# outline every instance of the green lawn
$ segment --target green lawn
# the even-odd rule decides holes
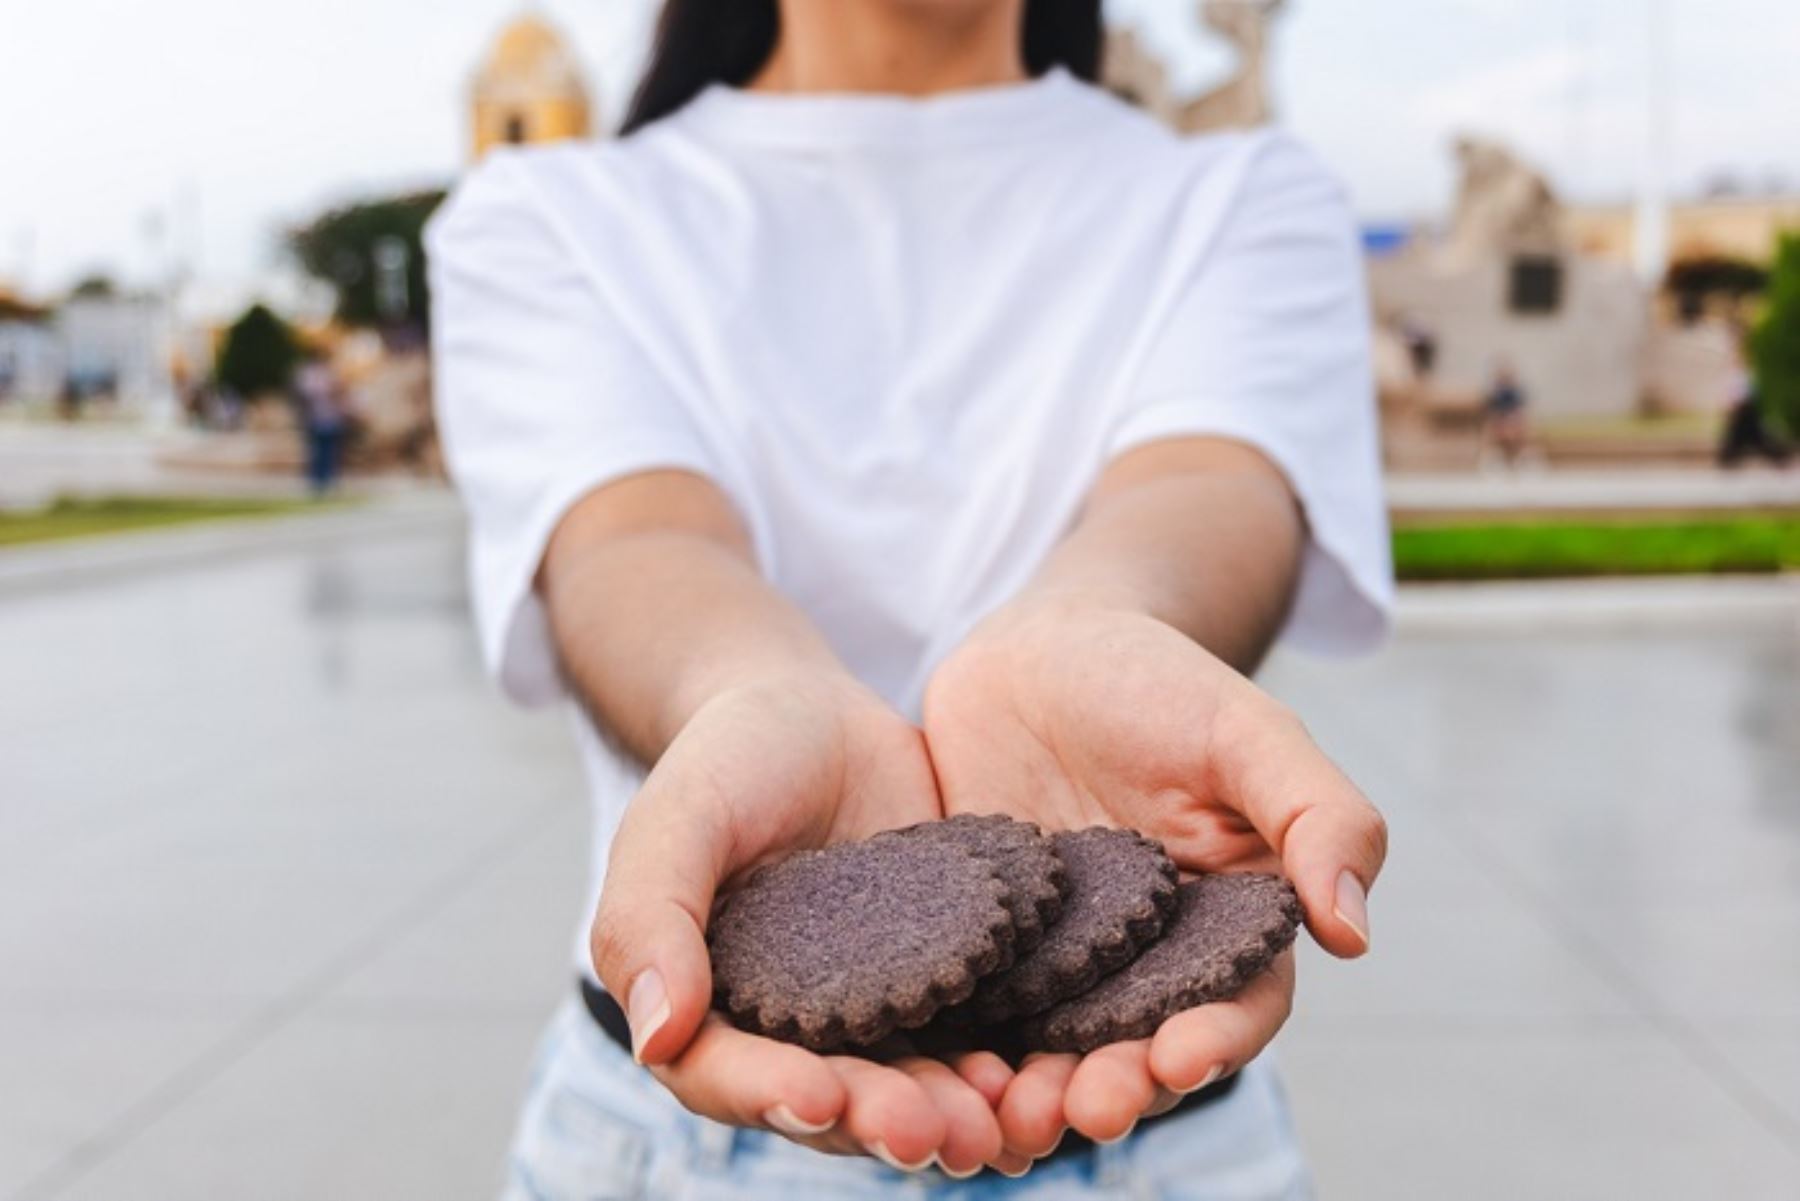
[[[312,502],[294,499],[223,499],[180,497],[105,497],[88,499],[61,498],[45,508],[15,512],[0,510],[0,547],[69,538],[109,534],[204,521],[280,515],[321,507]]]
[[[1394,531],[1395,568],[1401,580],[1427,581],[1669,574],[1760,573],[1800,570],[1800,513],[1734,514],[1680,519],[1528,520],[1402,526]],[[62,499],[43,509],[18,512],[0,511],[0,547],[216,520],[274,516],[321,508],[316,503],[295,499],[223,499],[180,497]]]
[[[1675,519],[1557,520],[1428,525],[1397,528],[1394,534],[1396,573],[1404,581],[1728,573],[1767,573],[1800,569],[1800,514],[1747,514]]]

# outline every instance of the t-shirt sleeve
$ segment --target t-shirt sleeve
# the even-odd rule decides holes
[[[526,165],[502,150],[466,178],[426,231],[433,307],[434,386],[438,421],[449,470],[469,515],[471,595],[484,659],[510,697],[524,704],[545,704],[564,695],[562,676],[534,581],[549,535],[580,496],[608,482],[647,470],[676,467],[717,478],[710,455],[691,418],[605,304],[582,260],[535,196]]]
[[[1190,215],[1211,233],[1175,282],[1166,322],[1154,334],[1107,447],[1111,455],[1164,438],[1211,434],[1243,442],[1266,454],[1285,474],[1304,509],[1309,534],[1295,603],[1283,636],[1304,649],[1344,654],[1376,645],[1387,632],[1393,596],[1391,560],[1382,490],[1364,273],[1355,225],[1340,185],[1308,152],[1281,135],[1251,136],[1239,147],[1224,189],[1202,185]]]

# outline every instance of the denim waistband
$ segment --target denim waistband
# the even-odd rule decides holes
[[[609,1039],[629,1054],[632,1048],[629,1024],[623,1009],[614,998],[591,980],[580,978],[578,982],[581,1001],[592,1020]],[[1238,1084],[1238,1077],[1234,1073],[1183,1097],[1167,1112],[1141,1120],[1133,1133],[1147,1129],[1158,1122],[1191,1112],[1228,1097]],[[1070,1130],[1056,1149],[1039,1163],[1071,1157],[1094,1149],[1095,1144],[1077,1131]]]

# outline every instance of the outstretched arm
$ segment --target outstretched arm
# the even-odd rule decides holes
[[[1282,624],[1294,592],[1304,540],[1303,516],[1281,473],[1255,450],[1235,442],[1194,437],[1155,444],[1120,457],[1096,487],[1080,520],[1028,588],[988,620],[940,667],[927,693],[924,721],[947,811],[999,809],[1060,829],[1103,823],[1131,827],[1160,838],[1186,871],[1277,870],[1295,882],[1314,938],[1336,955],[1359,956],[1369,945],[1365,897],[1385,854],[1385,828],[1376,810],[1315,746],[1293,714],[1246,679]],[[1292,959],[1284,958],[1274,972],[1231,1003],[1204,1006],[1169,1020],[1153,1039],[1107,1047],[1084,1058],[1041,1056],[1019,1073],[1003,1102],[1001,1115],[1009,1149],[1026,1157],[1046,1153],[1067,1125],[1097,1139],[1117,1138],[1145,1113],[1254,1057],[1284,1022],[1292,996]]]
[[[758,575],[748,532],[727,498],[705,478],[676,470],[635,475],[588,495],[562,519],[547,547],[538,582],[561,659],[578,693],[598,720],[643,763],[653,764],[706,701],[731,689],[792,676],[841,677],[846,673],[803,614]]]
[[[1184,439],[1154,443],[1123,455],[1109,467],[1089,496],[1081,519],[1018,599],[1020,604],[1067,602],[1134,611],[1161,620],[1245,674],[1255,670],[1281,627],[1297,581],[1305,530],[1299,507],[1283,476],[1263,455],[1243,444],[1219,439]]]
[[[883,1067],[858,1059],[822,1056],[735,1030],[708,1014],[712,988],[704,930],[716,890],[732,876],[765,858],[937,817],[941,805],[920,733],[849,675],[805,616],[757,574],[742,523],[717,487],[694,474],[655,471],[600,488],[578,503],[559,524],[538,578],[565,671],[598,721],[652,769],[615,835],[591,942],[600,981],[625,1004],[638,1056],[689,1109],[718,1121],[771,1129],[825,1151],[872,1154],[909,1167],[937,1161],[958,1172],[973,1171],[1000,1153],[995,1107],[1011,1073],[993,1056],[974,1057],[952,1068],[928,1060]]]

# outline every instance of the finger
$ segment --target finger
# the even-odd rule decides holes
[[[1294,954],[1288,950],[1232,1000],[1200,1006],[1171,1017],[1160,1026],[1150,1043],[1150,1068],[1156,1081],[1167,1090],[1185,1095],[1245,1066],[1274,1038],[1291,1011],[1295,977]]]
[[[1143,1116],[1147,1118],[1159,1117],[1173,1109],[1182,1099],[1182,1094],[1176,1093],[1164,1087],[1158,1086],[1153,1099]]]
[[[712,992],[710,963],[704,937],[705,922],[729,847],[729,828],[678,788],[657,786],[654,775],[627,810],[613,843],[601,898],[591,932],[591,949],[595,968],[605,989],[623,1003],[633,1036],[633,1055],[645,1064],[669,1063],[688,1043],[707,1014]]]
[[[998,1121],[989,1102],[947,1065],[932,1059],[914,1058],[895,1065],[914,1079],[933,1101],[946,1123],[946,1133],[937,1154],[937,1162],[945,1173],[960,1180],[970,1177],[1002,1153],[1002,1140]]]
[[[991,1165],[995,1170],[1010,1178],[1018,1178],[1027,1174],[1031,1169],[1033,1162],[1031,1158],[1009,1151],[1004,1151]]]
[[[1127,1135],[1155,1100],[1157,1088],[1149,1064],[1150,1040],[1136,1040],[1103,1046],[1082,1058],[1068,1085],[1063,1109],[1069,1125],[1099,1144],[1117,1141]]]
[[[973,1088],[993,1110],[997,1110],[1016,1073],[1002,1058],[992,1052],[978,1051],[955,1056],[948,1061],[953,1071]]]
[[[1064,1054],[1041,1054],[1028,1057],[1006,1091],[998,1110],[1003,1139],[1008,1150],[1029,1158],[1037,1158],[1051,1153],[1067,1129],[1064,1113],[1064,1103],[1069,1081],[1080,1062],[1077,1056]]]
[[[1248,684],[1247,691],[1223,708],[1210,762],[1214,791],[1225,803],[1245,816],[1281,858],[1284,872],[1295,885],[1315,939],[1331,953],[1344,957],[1361,956],[1371,944],[1366,897],[1385,860],[1388,828],[1378,811],[1314,743],[1297,716]]]
[[[917,1172],[929,1166],[945,1140],[948,1126],[934,1099],[918,1081],[896,1068],[845,1056],[825,1060],[846,1090],[847,1102],[840,1126],[865,1152],[902,1171]]]
[[[652,1067],[652,1072],[689,1110],[713,1120],[736,1126],[763,1126],[793,1138],[823,1135],[837,1124],[848,1102],[847,1090],[826,1059],[803,1049],[738,1031],[715,1016],[706,1022],[684,1052],[669,1064]]]

